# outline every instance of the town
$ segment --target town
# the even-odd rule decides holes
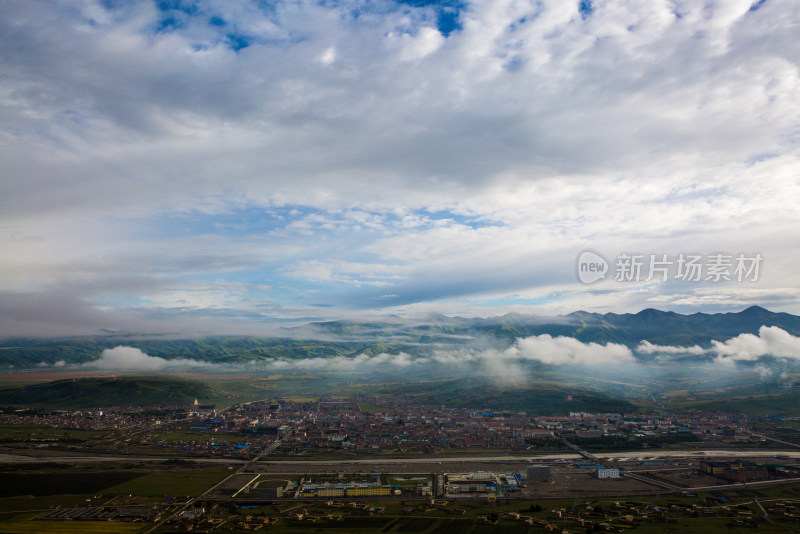
[[[575,412],[559,415],[422,405],[407,397],[358,396],[293,397],[286,395],[221,407],[196,401],[181,405],[94,408],[85,410],[5,409],[0,420],[0,456],[7,459],[2,476],[36,494],[56,485],[69,473],[81,473],[80,482],[64,483],[94,494],[77,503],[65,489],[59,505],[34,517],[36,524],[71,521],[87,524],[142,525],[142,532],[278,530],[302,532],[312,524],[344,531],[396,524],[410,529],[412,522],[423,531],[470,532],[472,525],[568,532],[577,527],[618,533],[651,522],[668,523],[700,518],[723,521],[729,526],[763,527],[766,515],[796,522],[800,481],[800,451],[794,451],[797,419],[710,412],[608,413]],[[758,491],[764,501],[757,506],[736,504],[742,501],[746,491]]]
[[[764,419],[735,414],[704,412],[684,414],[595,414],[579,412],[563,416],[538,416],[520,412],[475,410],[417,405],[406,399],[359,397],[340,399],[324,398],[313,401],[295,401],[281,398],[238,405],[225,409],[199,404],[153,408],[114,408],[40,413],[17,409],[3,415],[4,424],[42,425],[67,431],[95,431],[94,438],[72,445],[69,438],[38,439],[38,447],[91,449],[95,451],[156,454],[163,452],[238,458],[251,458],[263,453],[267,447],[279,442],[275,453],[281,455],[316,455],[338,451],[344,454],[373,455],[415,453],[435,454],[460,449],[503,451],[514,453],[567,450],[564,440],[588,444],[605,450],[658,448],[696,443],[754,443],[765,439],[751,435],[751,424]]]

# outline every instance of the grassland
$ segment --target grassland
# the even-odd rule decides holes
[[[394,413],[394,410],[390,408],[386,408],[369,402],[358,402],[358,408],[361,412],[368,413]]]
[[[44,425],[16,425],[0,424],[0,442],[28,441],[45,440],[83,440],[97,438],[109,433],[102,431],[76,430],[57,429]]]
[[[207,467],[201,468],[166,470],[150,473],[135,479],[105,489],[103,493],[112,494],[126,494],[148,496],[156,495],[171,496],[183,495],[196,496],[229,475],[231,471],[226,467]]]
[[[58,472],[38,473],[24,472],[0,473],[0,497],[9,497],[25,495],[42,496],[51,495],[97,493],[109,487],[125,483],[143,475],[143,472],[119,471],[101,471],[99,472],[84,472],[78,477],[69,472]]]
[[[70,521],[41,521],[29,520],[27,521],[16,521],[0,525],[0,534],[40,534],[44,533],[61,534],[92,533],[104,534],[131,533],[143,532],[148,526],[141,523],[107,522],[98,522],[82,521],[78,523]]]

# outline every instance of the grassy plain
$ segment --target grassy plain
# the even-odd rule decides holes
[[[78,440],[97,438],[109,433],[102,431],[74,430],[58,429],[43,425],[18,425],[0,424],[0,442],[42,440],[63,440],[67,439]]]
[[[231,470],[226,467],[185,468],[166,470],[159,470],[105,489],[103,493],[110,494],[154,495],[173,496],[181,495],[197,496],[230,474]]]
[[[44,533],[61,534],[95,533],[102,534],[121,534],[141,532],[150,526],[140,523],[109,522],[109,521],[100,522],[82,521],[78,523],[71,521],[44,521],[29,520],[25,521],[16,521],[0,524],[0,534],[40,534]]]
[[[143,472],[127,471],[116,471],[83,472],[79,477],[69,471],[40,473],[22,472],[0,473],[0,497],[11,497],[23,495],[44,496],[51,495],[97,493],[108,487],[126,483],[143,475]]]

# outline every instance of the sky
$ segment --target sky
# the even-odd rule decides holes
[[[552,0],[316,0],[7,1],[0,7],[0,337],[82,335],[121,331],[188,335],[269,334],[284,325],[331,319],[419,318],[431,313],[488,317],[513,312],[553,315],[580,310],[624,313],[651,307],[683,313],[737,311],[754,304],[800,315],[800,70],[800,3],[793,0]],[[602,277],[589,283],[579,270],[587,257],[601,267]],[[687,277],[683,262],[692,258],[701,270]]]

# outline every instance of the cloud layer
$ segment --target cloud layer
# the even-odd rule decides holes
[[[209,367],[213,364],[189,359],[166,359],[148,355],[137,348],[125,346],[118,346],[111,349],[105,349],[99,358],[87,364],[88,367],[105,370],[128,370],[154,372],[172,368],[201,367]]]
[[[384,353],[374,355],[360,354],[354,357],[313,358],[294,360],[281,360],[271,359],[254,361],[249,364],[255,368],[264,367],[270,370],[291,372],[302,371],[329,371],[333,372],[372,371],[386,371],[400,373],[404,370],[425,369],[435,365],[448,369],[471,370],[483,376],[506,383],[524,382],[529,376],[523,366],[524,362],[535,362],[556,366],[576,366],[594,368],[634,364],[636,360],[628,347],[616,344],[583,343],[576,339],[560,336],[541,335],[517,339],[514,344],[504,349],[487,348],[455,347],[436,350],[427,355],[413,355],[405,353],[390,354]]]
[[[762,326],[757,336],[752,334],[742,334],[724,342],[714,341],[712,350],[720,361],[754,361],[768,355],[780,358],[786,358],[800,360],[800,339],[777,327]]]
[[[646,364],[640,363],[634,354],[679,354],[712,356],[716,363],[757,362],[766,356],[800,361],[800,339],[777,327],[761,326],[758,335],[742,334],[725,341],[712,341],[711,348],[654,345],[644,340],[634,351],[623,345],[612,343],[585,343],[571,337],[543,335],[520,338],[507,348],[478,348],[474,346],[444,348],[421,354],[398,353],[360,354],[354,357],[309,358],[293,360],[275,359],[252,360],[245,368],[249,370],[263,369],[273,372],[400,372],[430,369],[434,366],[471,371],[503,383],[521,383],[529,378],[525,363],[532,362],[558,367],[580,367],[599,372],[622,368],[647,373]],[[219,366],[211,363],[187,359],[167,359],[148,355],[136,347],[118,346],[111,349],[105,349],[97,360],[87,363],[88,367],[106,370],[157,372],[170,368],[210,368]],[[62,369],[65,365],[62,360],[53,365]],[[231,364],[230,369],[243,368]],[[50,366],[40,362],[37,367]]]
[[[636,361],[630,349],[623,345],[611,343],[606,344],[590,343],[584,343],[576,339],[564,336],[552,337],[546,334],[517,340],[515,349],[523,359],[539,360],[543,363],[558,365],[564,364],[598,366],[632,363]]]
[[[688,347],[655,345],[647,341],[642,341],[636,348],[636,352],[643,354],[677,354],[696,355],[707,354],[713,356],[717,363],[733,363],[739,361],[752,362],[757,361],[766,356],[796,360],[800,360],[800,338],[778,327],[761,326],[757,335],[744,333],[724,341],[713,340],[710,348],[704,349],[696,345]]]

